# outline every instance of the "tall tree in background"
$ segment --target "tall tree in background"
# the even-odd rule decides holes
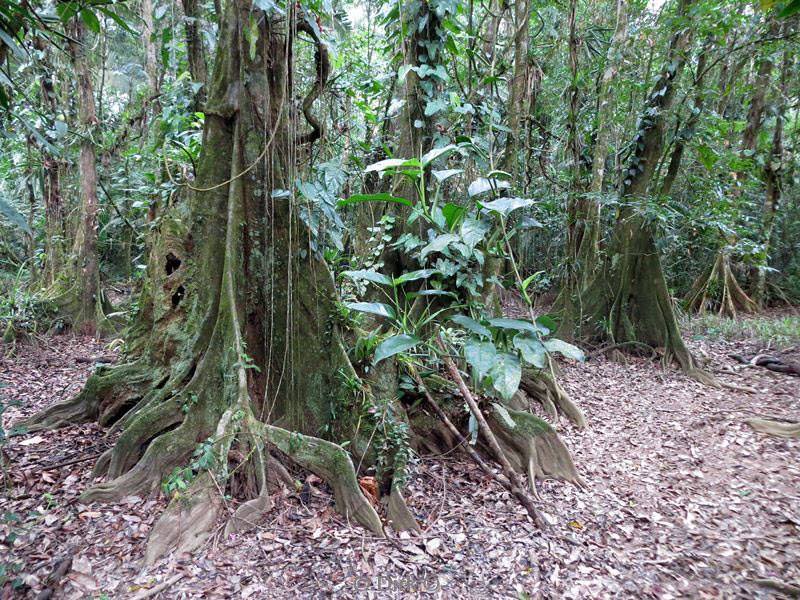
[[[514,56],[513,73],[510,85],[508,112],[508,126],[509,132],[507,137],[503,165],[503,169],[512,174],[512,181],[517,182],[519,178],[519,165],[524,161],[524,155],[520,156],[524,132],[523,123],[524,110],[527,105],[528,69],[529,60],[528,55],[529,21],[530,17],[529,0],[518,0],[514,2],[513,17],[513,38]]]
[[[673,31],[665,61],[648,96],[634,141],[636,147],[624,174],[625,179],[620,195],[625,202],[619,210],[603,267],[594,274],[577,310],[577,318],[569,319],[582,336],[604,338],[615,343],[641,343],[666,349],[665,360],[675,358],[684,370],[704,381],[713,382],[712,378],[698,369],[692,356],[683,342],[654,238],[653,224],[648,221],[640,209],[642,203],[647,201],[648,190],[663,152],[667,116],[677,91],[676,84],[687,61],[691,36],[690,15],[693,0],[680,0],[674,19]]]
[[[753,266],[750,273],[749,290],[754,301],[760,305],[764,303],[766,283],[766,269],[768,265],[773,228],[781,197],[783,162],[783,135],[790,79],[794,61],[794,54],[788,46],[784,49],[780,74],[777,85],[775,105],[775,122],[771,146],[764,163],[765,194],[758,235],[761,246],[760,253],[763,257],[763,264]],[[784,23],[784,33],[789,29]]]
[[[93,135],[98,124],[96,113],[92,77],[87,54],[88,44],[85,21],[77,14],[72,20],[71,39],[67,42],[77,78],[79,130],[81,134],[78,161],[80,180],[80,208],[71,258],[72,268],[61,274],[62,281],[56,285],[67,289],[55,298],[62,312],[68,316],[75,330],[93,334],[98,326],[103,326],[103,316],[97,248],[98,221],[97,186],[97,157]]]

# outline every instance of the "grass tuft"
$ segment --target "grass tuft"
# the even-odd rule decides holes
[[[731,319],[712,314],[706,314],[702,316],[689,317],[685,316],[681,319],[683,327],[687,334],[694,339],[715,341],[720,340],[733,341],[742,340],[755,341],[768,348],[784,349],[800,342],[800,316],[762,314]]]

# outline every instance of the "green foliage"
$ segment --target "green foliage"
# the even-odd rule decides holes
[[[700,316],[692,317],[684,317],[683,324],[691,336],[696,339],[735,341],[740,340],[757,342],[759,346],[781,350],[800,343],[800,316],[745,316],[735,319],[725,318],[712,313],[706,313]]]
[[[172,498],[179,496],[183,491],[187,489],[201,471],[210,470],[215,466],[215,462],[214,447],[210,439],[197,445],[194,451],[189,465],[182,467],[176,466],[162,484],[162,490],[167,497]]]

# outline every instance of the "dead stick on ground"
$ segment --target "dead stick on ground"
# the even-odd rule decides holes
[[[546,522],[540,512],[535,506],[532,499],[527,493],[519,475],[513,468],[498,443],[485,418],[460,374],[454,362],[448,357],[443,357],[445,364],[469,407],[478,424],[479,431],[485,438],[496,459],[502,468],[512,487],[510,491],[526,509],[537,525],[541,528],[546,527]],[[441,338],[437,336],[437,344],[442,352],[446,354],[446,348]]]
[[[792,597],[800,597],[800,586],[789,584],[778,580],[764,578],[762,579],[758,579],[754,581],[756,585],[778,591]]]
[[[148,590],[143,591],[132,597],[132,600],[142,600],[156,595],[170,586],[178,582],[185,575],[182,573],[178,573],[156,586]]]

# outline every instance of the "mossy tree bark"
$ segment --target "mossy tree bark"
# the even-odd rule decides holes
[[[94,474],[105,479],[84,493],[84,500],[110,500],[159,488],[175,466],[190,465],[198,475],[183,498],[174,502],[153,530],[147,556],[150,560],[173,544],[187,550],[201,541],[210,519],[195,520],[198,510],[217,515],[224,507],[208,489],[236,485],[254,499],[265,497],[271,445],[331,483],[339,509],[377,534],[383,534],[377,514],[359,490],[351,458],[337,444],[319,439],[334,405],[351,402],[339,374],[350,366],[332,327],[333,282],[325,264],[299,252],[306,232],[298,226],[293,201],[273,192],[292,188],[296,139],[287,110],[291,91],[292,57],[285,17],[277,20],[259,11],[258,21],[250,19],[257,9],[247,0],[228,2],[220,31],[215,69],[209,87],[202,151],[193,195],[188,203],[166,208],[150,251],[147,280],[130,333],[126,363],[97,371],[77,397],[42,411],[27,423],[33,429],[89,420],[121,430],[119,441],[96,464]],[[209,448],[214,463],[200,468],[191,458],[197,448]],[[346,437],[349,423],[335,423],[342,442]],[[257,40],[250,25],[258,22]]]
[[[691,32],[684,22],[693,0],[681,0],[678,7],[678,30],[673,34],[664,65],[648,98],[635,139],[637,148],[624,174],[625,180],[621,194],[626,202],[619,211],[605,259],[600,269],[593,273],[579,302],[572,303],[564,320],[580,337],[599,338],[615,343],[634,342],[662,348],[666,359],[675,358],[684,370],[705,381],[712,382],[711,378],[697,369],[693,358],[683,342],[655,242],[653,225],[645,217],[637,204],[647,201],[648,189],[663,153],[666,118],[676,93],[676,83],[686,63]]]
[[[776,117],[771,146],[764,168],[765,194],[759,230],[759,241],[762,245],[761,251],[763,263],[759,265],[754,265],[750,273],[748,285],[751,297],[759,305],[763,305],[765,299],[766,275],[775,217],[779,208],[782,184],[781,180],[783,168],[783,133],[790,77],[794,59],[793,53],[787,48],[784,52],[780,77],[776,110]]]
[[[326,264],[300,249],[307,247],[307,231],[299,224],[292,195],[274,193],[292,188],[300,137],[289,119],[293,66],[291,29],[301,31],[290,9],[288,18],[261,13],[255,22],[252,0],[231,0],[225,9],[205,113],[205,125],[196,181],[189,201],[165,208],[149,251],[147,279],[130,332],[125,363],[97,370],[77,397],[42,411],[26,423],[33,430],[92,420],[121,432],[118,442],[97,461],[93,475],[103,479],[84,493],[83,501],[112,501],[131,494],[145,494],[159,488],[176,467],[189,467],[193,476],[188,489],[175,498],[153,528],[145,559],[150,562],[173,545],[186,552],[202,543],[219,515],[227,510],[231,531],[256,520],[270,507],[268,483],[277,471],[269,452],[276,451],[330,483],[338,510],[376,534],[383,535],[383,526],[374,508],[361,492],[352,459],[338,442],[350,442],[350,451],[361,456],[377,455],[360,421],[365,400],[383,426],[391,418],[408,423],[398,398],[396,365],[379,372],[373,388],[359,386],[358,396],[348,384],[358,379],[341,342],[335,320],[334,285]],[[386,516],[399,527],[416,527],[392,478]],[[226,490],[242,502],[234,511],[218,492]],[[397,466],[398,454],[385,457]]]

